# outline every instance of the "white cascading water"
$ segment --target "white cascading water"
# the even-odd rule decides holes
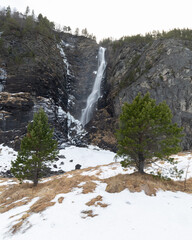
[[[106,66],[105,55],[105,51],[106,49],[102,47],[99,48],[98,59],[98,69],[94,84],[91,94],[89,95],[87,99],[86,108],[82,110],[82,115],[80,121],[84,127],[91,119],[93,114],[94,108],[95,110],[95,105],[100,97],[101,97],[101,84],[105,70]]]
[[[2,68],[0,68],[0,92],[2,92],[4,88],[5,83],[7,76],[7,75],[6,71]]]

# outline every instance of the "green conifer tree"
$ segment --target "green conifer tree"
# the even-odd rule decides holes
[[[30,12],[30,10],[29,6],[27,6],[25,12],[25,14],[27,17]]]
[[[35,187],[38,183],[38,180],[42,177],[44,172],[46,168],[46,162],[54,160],[58,153],[57,148],[57,141],[53,139],[53,129],[51,129],[48,123],[48,118],[42,108],[34,115],[33,122],[29,123],[26,136],[22,139],[21,144],[20,150],[17,157],[16,161],[12,161],[12,166],[11,171],[15,177],[19,179],[22,184],[23,179],[28,179],[33,181]]]
[[[120,116],[120,127],[116,134],[117,138],[118,146],[118,150],[117,155],[122,157],[125,159],[121,163],[124,168],[131,164],[134,164],[140,173],[144,173],[144,167],[147,161],[152,159],[154,157],[171,161],[169,157],[171,154],[175,154],[181,150],[180,145],[181,137],[183,136],[182,132],[182,128],[179,128],[176,123],[174,125],[172,122],[172,114],[170,109],[166,103],[164,102],[157,104],[155,100],[150,97],[148,92],[143,98],[140,93],[136,97],[131,104],[125,103],[122,109],[122,113]]]

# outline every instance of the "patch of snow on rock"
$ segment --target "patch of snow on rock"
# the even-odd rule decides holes
[[[5,80],[7,77],[7,72],[2,68],[0,68],[0,80]]]
[[[69,69],[70,64],[69,64],[65,53],[62,47],[63,43],[63,42],[62,40],[60,44],[57,44],[57,48],[60,50],[60,54],[63,59],[64,64],[66,65],[67,75],[71,75],[71,73]]]

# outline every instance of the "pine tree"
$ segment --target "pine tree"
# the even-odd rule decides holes
[[[75,32],[75,36],[76,34],[78,37],[79,33],[79,28],[76,28]]]
[[[25,14],[27,17],[30,12],[30,10],[29,6],[27,6],[25,12]]]
[[[171,154],[175,154],[180,151],[180,145],[181,137],[183,136],[182,132],[182,128],[179,128],[176,123],[174,125],[172,122],[172,114],[170,109],[167,104],[163,102],[157,105],[155,100],[150,97],[148,92],[143,98],[140,93],[136,97],[131,104],[125,103],[122,109],[122,113],[120,116],[120,127],[116,134],[117,138],[118,146],[118,150],[117,155],[122,157],[125,159],[121,163],[124,168],[131,164],[134,164],[140,173],[144,173],[144,167],[147,161],[152,159],[154,157],[171,161],[169,157]]]
[[[46,169],[46,162],[54,160],[58,153],[57,148],[57,142],[53,138],[53,129],[51,129],[48,123],[48,118],[42,108],[38,112],[34,114],[33,121],[28,125],[27,132],[26,136],[22,139],[21,144],[20,150],[17,157],[16,161],[12,161],[12,166],[11,171],[15,177],[19,179],[21,183],[25,179],[32,180],[35,187],[38,183],[38,181],[43,175],[43,173]]]
[[[86,27],[85,29],[82,29],[82,35],[86,37],[88,36],[88,32]]]
[[[11,17],[11,7],[9,5],[6,10],[6,17],[9,18]]]

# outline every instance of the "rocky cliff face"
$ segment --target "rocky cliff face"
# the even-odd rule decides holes
[[[48,115],[50,123],[55,127],[55,135],[61,143],[69,141],[75,144],[79,144],[84,133],[82,127],[76,119],[80,119],[82,110],[85,106],[87,98],[91,92],[94,82],[98,65],[97,57],[99,46],[95,41],[85,37],[56,32],[50,37],[37,33],[32,35],[28,34],[19,36],[12,31],[8,34],[0,33],[1,44],[0,49],[0,143],[9,143],[18,150],[21,138],[26,131],[26,126],[32,119],[34,113],[42,106]],[[143,95],[148,91],[158,103],[165,100],[173,112],[173,121],[184,127],[185,136],[182,143],[183,149],[191,149],[192,143],[192,41],[166,38],[144,42],[131,42],[118,45],[107,44],[106,58],[107,64],[106,75],[102,87],[103,95],[98,102],[98,109],[93,118],[86,126],[87,134],[84,140],[104,148],[116,150],[116,141],[114,135],[115,130],[118,126],[118,120],[123,102],[131,102],[140,91]],[[83,133],[80,137],[76,131]]]
[[[117,126],[117,120],[124,102],[131,102],[140,91],[143,94],[150,92],[152,98],[155,98],[158,103],[165,100],[171,109],[173,114],[173,121],[178,123],[179,126],[183,126],[186,135],[183,140],[182,145],[184,149],[190,149],[192,146],[192,77],[192,42],[188,41],[172,39],[159,39],[147,44],[138,44],[134,43],[130,44],[125,44],[114,51],[111,46],[108,49],[108,60],[107,81],[109,92],[105,99],[106,105],[104,109],[107,111],[108,118],[106,126],[105,131],[109,132],[111,137],[110,129],[112,132],[115,126]],[[109,145],[116,140],[110,137],[106,143],[106,136],[101,136],[103,130],[99,122],[97,119],[102,118],[104,110],[102,109],[97,112],[97,116],[94,120],[94,125],[99,127],[96,133],[90,133],[90,139],[97,142],[102,145]]]
[[[85,107],[87,98],[91,92],[94,82],[96,74],[97,68],[97,64],[98,60],[97,59],[98,51],[99,47],[96,42],[91,39],[80,36],[74,36],[70,34],[61,34],[61,44],[60,44],[64,51],[65,57],[64,62],[66,66],[67,70],[66,79],[67,77],[67,89],[69,101],[68,107],[69,111],[73,114],[75,118],[80,119],[81,115],[81,110]]]
[[[34,113],[42,106],[48,115],[50,123],[55,129],[55,135],[61,142],[70,140],[70,134],[75,134],[72,128],[76,123],[74,118],[67,112],[70,111],[74,116],[79,117],[85,100],[89,92],[86,92],[86,86],[93,85],[94,76],[94,72],[97,68],[97,62],[96,58],[98,49],[96,42],[87,38],[74,36],[70,34],[63,34],[55,33],[54,39],[40,34],[17,36],[13,31],[8,34],[1,33],[1,37],[3,44],[0,49],[0,143],[7,143],[17,149],[19,148],[20,140],[23,135],[26,131],[26,127],[29,121],[31,121]]]

